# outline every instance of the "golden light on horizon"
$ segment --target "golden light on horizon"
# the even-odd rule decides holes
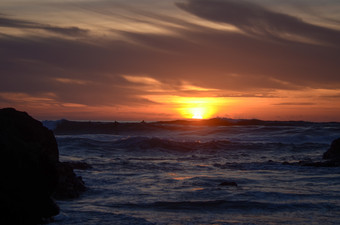
[[[193,114],[192,118],[195,119],[203,119],[204,111],[204,109],[202,108],[193,108],[192,110]]]
[[[235,99],[224,97],[188,97],[173,95],[146,95],[142,97],[156,103],[153,108],[149,108],[152,113],[158,112],[161,113],[167,112],[169,119],[177,119],[181,118],[188,119],[207,119],[215,117],[219,117],[227,115],[230,115],[236,111],[238,111],[237,107],[239,106],[239,99]],[[146,108],[143,108],[144,113]]]
[[[179,106],[177,109],[182,117],[186,118],[195,119],[207,119],[217,115],[215,114],[219,111],[219,107],[220,107],[222,103],[221,99],[217,98],[209,97],[197,98],[199,97],[178,97],[174,100]]]

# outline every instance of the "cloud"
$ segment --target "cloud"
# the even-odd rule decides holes
[[[66,84],[71,84],[84,85],[88,83],[88,82],[81,80],[74,79],[64,78],[55,78],[55,81]]]
[[[114,38],[106,37],[102,39],[92,36],[92,31],[79,40],[69,39],[66,31],[63,35],[33,37],[4,35],[0,35],[0,89],[2,93],[21,93],[33,98],[43,97],[48,93],[55,94],[48,97],[56,103],[61,102],[69,106],[122,106],[147,106],[155,103],[148,96],[170,95],[207,97],[272,98],[281,96],[274,90],[298,90],[303,87],[336,89],[340,86],[339,49],[328,45],[318,45],[298,42],[284,41],[280,35],[287,31],[293,34],[293,28],[287,28],[279,23],[275,13],[254,4],[244,3],[237,9],[240,17],[246,17],[245,11],[251,14],[240,21],[225,18],[216,8],[224,8],[226,3],[237,5],[237,2],[212,0],[210,4],[214,6],[204,8],[211,11],[203,17],[214,22],[232,23],[244,31],[243,33],[216,29],[198,25],[179,19],[171,20],[173,33],[149,33],[114,31]],[[0,15],[0,26],[22,29],[40,29],[50,32],[48,25],[22,20],[9,19]],[[204,5],[211,1],[190,1],[179,6],[189,11],[194,8],[200,16]],[[291,18],[293,22],[305,23],[293,17],[281,14],[283,22]],[[152,15],[151,16],[165,22],[170,16]],[[258,23],[252,22],[251,18],[268,25],[265,31]],[[256,19],[254,10],[264,12],[264,16]],[[221,19],[208,19],[216,13],[216,17],[220,14]],[[8,103],[12,99],[3,97],[2,102]],[[295,31],[301,37],[304,32]],[[322,38],[327,41],[331,44],[331,39]],[[199,5],[197,10],[192,4]],[[267,21],[272,16],[274,21]],[[49,25],[54,29],[59,26]]]
[[[148,77],[144,76],[134,76],[126,75],[122,75],[123,78],[130,82],[139,84],[150,85],[157,85],[155,86],[161,85],[161,83],[153,78]]]
[[[141,86],[154,84],[159,90],[153,94],[175,93],[186,96],[202,92],[206,95],[222,96],[226,94],[214,90],[221,90],[227,93],[234,91],[242,92],[247,94],[241,96],[252,96],[260,94],[265,97],[275,89],[298,89],[302,86],[336,88],[340,86],[338,60],[340,52],[327,47],[295,44],[285,45],[256,39],[236,33],[222,32],[202,27],[199,31],[181,30],[180,36],[170,36],[147,34],[121,33],[126,37],[125,41],[119,40],[110,40],[103,42],[99,42],[90,38],[83,42],[58,37],[50,38],[42,37],[33,39],[18,38],[11,36],[0,37],[0,59],[2,63],[0,70],[0,91],[26,93],[32,95],[37,95],[48,92],[55,92],[58,100],[67,102],[93,105],[146,104],[142,96],[152,90]]]
[[[199,30],[192,30],[189,26],[188,30],[179,30],[180,36],[171,36],[129,33],[121,33],[128,39],[146,48],[137,47],[136,51],[145,55],[140,62],[144,62],[143,66],[153,65],[153,68],[149,68],[148,74],[156,74],[151,70],[163,70],[157,73],[156,77],[182,77],[192,82],[197,77],[198,85],[206,88],[229,89],[238,88],[242,89],[257,88],[281,88],[285,89],[298,88],[305,85],[314,87],[319,86],[331,88],[339,84],[339,75],[340,70],[337,60],[340,54],[337,48],[292,42],[281,43],[257,38],[247,35],[225,31],[220,31],[203,27]],[[210,79],[212,75],[216,79]]]
[[[340,94],[336,94],[332,95],[324,95],[320,97],[322,98],[334,100],[338,100],[336,101],[340,100]]]
[[[199,17],[213,21],[231,24],[248,34],[254,35],[281,41],[286,40],[293,41],[312,42],[322,44],[329,44],[340,48],[340,31],[307,23],[297,17],[292,16],[285,14],[272,11],[256,4],[244,1],[228,0],[188,0],[183,3],[176,3],[177,6],[182,9]]]
[[[18,28],[21,29],[34,29],[43,30],[49,32],[63,35],[68,36],[82,36],[87,35],[89,31],[88,30],[73,26],[71,27],[64,27],[54,26],[46,24],[38,23],[26,20],[14,19],[3,17],[0,13],[0,27]]]
[[[315,103],[309,102],[284,102],[280,103],[273,104],[273,105],[288,106],[307,106],[316,105]]]

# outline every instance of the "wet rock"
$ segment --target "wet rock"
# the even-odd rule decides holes
[[[63,162],[63,164],[67,164],[68,165],[73,169],[83,170],[92,169],[92,166],[89,164],[85,162]]]
[[[225,181],[223,182],[222,182],[218,185],[221,186],[232,186],[237,187],[238,186],[236,182],[230,181]]]
[[[53,196],[55,198],[60,200],[76,198],[80,196],[80,194],[86,190],[86,188],[81,176],[77,176],[74,172],[73,170],[72,163],[66,162],[68,163],[59,162],[57,168],[59,176],[58,185]]]
[[[52,196],[62,199],[78,197],[86,188],[82,179],[73,172],[73,168],[89,167],[84,164],[76,164],[72,165],[59,162],[59,154],[56,140],[52,131],[43,126],[42,123],[34,119],[26,113],[17,111],[12,108],[0,109],[0,224],[13,225],[17,225],[38,224],[52,220],[60,211]]]
[[[323,154],[323,159],[331,160],[340,162],[340,138],[339,138],[335,140],[331,143],[331,144],[330,148]]]
[[[323,155],[323,157],[324,161],[317,161],[315,162],[311,160],[295,162],[283,162],[282,165],[304,166],[319,167],[340,167],[340,137],[332,142],[330,147]]]
[[[37,224],[47,220],[53,216],[59,214],[59,208],[51,197],[52,193],[54,192],[58,182],[58,174],[57,169],[58,161],[58,149],[55,137],[52,132],[42,125],[42,123],[34,119],[24,112],[19,112],[12,108],[0,109],[0,178],[1,182],[0,189],[0,224]]]

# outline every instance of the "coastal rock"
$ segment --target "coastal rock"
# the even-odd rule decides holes
[[[76,198],[80,196],[80,194],[86,190],[86,188],[81,176],[78,176],[74,173],[72,165],[76,165],[78,164],[73,164],[69,162],[59,162],[57,168],[59,176],[58,185],[53,196],[55,198],[60,200]]]
[[[332,161],[336,161],[340,162],[340,138],[339,138],[335,140],[331,143],[331,144],[330,148],[323,154],[323,159],[332,160]]]
[[[63,162],[63,164],[67,164],[68,165],[73,169],[84,170],[91,169],[92,167],[91,165],[85,162]]]
[[[57,165],[59,160],[57,143],[52,131],[44,127],[41,122],[34,119],[24,112],[20,112],[10,108],[0,109],[0,178],[1,182],[0,189],[0,224],[37,224],[52,217],[59,213],[59,208],[51,197],[58,183],[58,178]]]
[[[230,181],[225,181],[223,182],[222,182],[218,185],[221,186],[232,186],[237,187],[238,186],[236,182]]]
[[[51,196],[61,199],[78,197],[80,193],[86,189],[81,177],[77,177],[73,171],[73,167],[89,167],[89,165],[83,164],[73,166],[59,162],[59,154],[56,140],[52,131],[44,127],[42,123],[34,119],[25,112],[19,112],[12,108],[0,109],[0,198],[0,224],[14,225],[39,224],[51,220],[55,215],[59,214],[59,208]]]
[[[317,167],[340,167],[340,137],[332,142],[330,147],[323,155],[323,157],[324,161],[318,161],[314,162],[310,160],[306,161],[292,162],[294,163],[288,162],[283,162],[282,165],[306,166]]]

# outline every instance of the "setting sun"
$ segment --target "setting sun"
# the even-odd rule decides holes
[[[227,109],[232,111],[236,101],[232,99],[223,97],[187,97],[171,95],[145,95],[144,98],[156,103],[160,104],[164,107],[160,110],[167,111],[175,119],[181,118],[190,119],[208,119],[213,117],[222,116],[226,109]],[[155,112],[161,108],[151,108],[147,109]],[[144,112],[147,111],[143,108]]]
[[[192,111],[193,115],[192,118],[195,119],[203,119],[204,113],[204,109],[202,108],[193,108]]]
[[[185,118],[198,119],[207,119],[217,115],[215,114],[218,113],[219,109],[225,102],[218,98],[207,97],[203,98],[187,97],[178,97],[174,100],[179,106],[177,109],[181,115],[181,116]]]

